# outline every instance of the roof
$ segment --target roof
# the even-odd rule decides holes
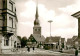
[[[67,44],[68,45],[72,45],[73,43],[72,38],[68,38],[67,41],[66,45]]]
[[[77,41],[76,40],[78,36],[73,36],[72,39],[73,41]]]
[[[43,35],[41,36],[37,34],[32,34],[32,35],[35,39],[37,42],[44,42],[45,41],[45,37]]]
[[[79,36],[73,36],[72,38],[73,42],[74,42],[78,41],[80,44],[80,38],[77,37]]]
[[[80,18],[80,11],[77,12],[71,15],[72,16],[78,18]]]
[[[76,37],[74,41],[72,42],[77,42],[77,40],[80,45],[80,38]]]
[[[49,41],[54,42],[59,42],[59,41],[61,37],[60,36],[56,36],[54,37],[47,37],[45,40],[46,43],[51,42]]]

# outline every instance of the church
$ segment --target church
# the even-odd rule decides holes
[[[36,6],[36,12],[35,17],[33,30],[33,35],[32,33],[28,39],[27,46],[32,47],[43,47],[44,41],[45,41],[45,37],[42,35],[41,34],[41,28],[38,16],[39,16],[38,13],[38,6]]]
[[[15,0],[0,0],[0,53],[6,50],[10,50],[10,52],[13,48],[17,47],[17,43],[19,46],[20,43],[17,37],[17,24],[18,20],[16,14]],[[2,50],[2,51],[1,52],[1,50]]]

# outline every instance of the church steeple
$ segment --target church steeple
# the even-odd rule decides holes
[[[38,12],[38,2],[37,0],[36,8],[36,12],[35,16],[34,25],[40,25],[38,17],[39,17]]]
[[[39,18],[37,17],[39,17],[38,12],[38,2],[37,0],[36,7],[36,12],[35,17],[33,30],[33,34],[36,35],[41,36],[41,27],[39,22]]]
[[[38,14],[38,5],[36,5],[36,12],[35,17],[37,20],[39,15]]]

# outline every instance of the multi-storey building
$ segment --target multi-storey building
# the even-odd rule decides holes
[[[0,49],[4,50],[5,49],[11,49],[15,47],[16,47],[17,43],[17,38],[16,40],[17,35],[16,34],[17,25],[18,19],[17,21],[16,13],[15,0],[0,0]]]
[[[75,43],[77,47],[76,48],[80,49],[80,11],[77,12],[71,15],[72,16],[78,19],[78,37],[75,39]]]

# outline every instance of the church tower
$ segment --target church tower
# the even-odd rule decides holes
[[[28,40],[27,45],[31,46],[29,47],[35,46],[33,47],[38,47],[38,48],[42,46],[43,46],[45,39],[45,38],[41,33],[41,28],[39,20],[38,16],[39,18],[38,11],[38,4],[37,2],[36,9],[35,17],[33,29],[33,34],[31,34]],[[37,0],[37,1],[38,1],[39,0]]]
[[[38,17],[39,17],[38,12],[38,2],[36,6],[36,11],[34,23],[33,32],[34,35],[40,35],[41,37],[41,28],[40,23]]]

